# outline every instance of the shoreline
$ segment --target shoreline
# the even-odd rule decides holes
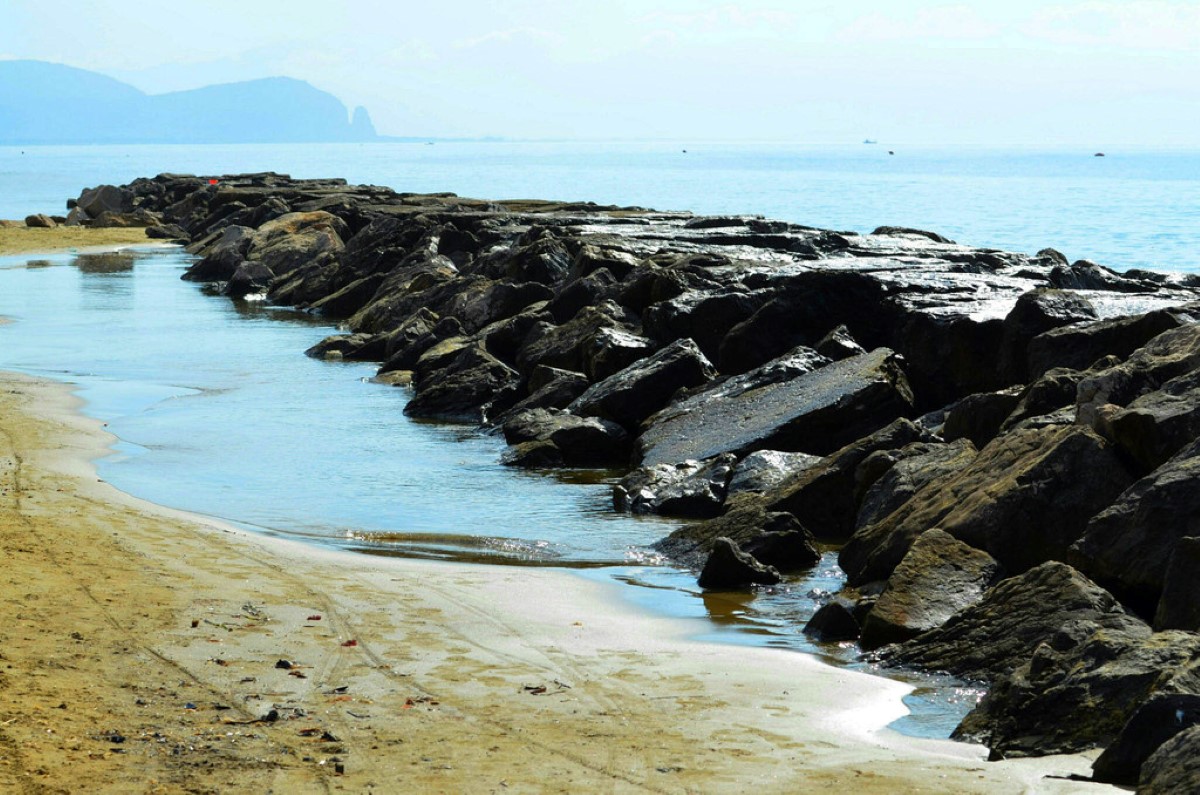
[[[161,244],[166,241],[156,241],[146,236],[144,228],[101,228],[77,227],[33,228],[22,226],[0,226],[0,256],[16,256],[45,254],[77,249],[83,252],[111,250],[128,245]]]
[[[904,684],[829,667],[804,654],[688,640],[681,622],[642,614],[620,600],[611,587],[561,572],[403,560],[376,560],[254,534],[133,498],[96,479],[92,460],[109,452],[110,436],[77,411],[80,401],[62,384],[6,373],[0,377],[0,438],[6,446],[0,538],[15,567],[0,591],[16,619],[0,646],[8,666],[0,681],[0,785],[18,790],[35,782],[50,790],[127,788],[132,776],[147,791],[179,792],[198,782],[224,789],[359,789],[515,787],[517,792],[605,787],[619,791],[789,791],[798,786],[850,786],[865,792],[918,788],[936,792],[1102,791],[1098,786],[1041,777],[1086,773],[1091,760],[1083,755],[985,763],[981,746],[909,738],[883,728],[903,711]],[[274,709],[277,721],[257,722]]]

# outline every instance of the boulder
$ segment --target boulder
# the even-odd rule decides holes
[[[1049,562],[1002,581],[985,593],[983,600],[958,612],[942,625],[903,643],[882,648],[874,654],[886,666],[906,666],[947,673],[970,679],[992,681],[1026,664],[1037,647],[1061,634],[1064,639],[1086,637],[1097,629],[1149,637],[1150,628],[1127,613],[1112,595],[1066,564]]]
[[[305,355],[315,358],[334,361],[341,360],[349,360],[368,361],[376,359],[383,352],[384,344],[380,335],[360,334],[339,334],[329,336],[305,351]]]
[[[613,328],[628,330],[635,321],[622,307],[609,300],[596,306],[585,308],[569,321],[561,325],[542,323],[531,330],[516,357],[517,368],[523,372],[530,372],[536,365],[545,365],[580,372],[584,372],[584,352],[594,336],[602,329]]]
[[[1022,390],[1008,417],[1002,422],[999,431],[1003,433],[1016,427],[1029,418],[1044,416],[1068,407],[1074,408],[1078,383],[1088,376],[1086,372],[1064,368],[1053,368],[1040,376]]]
[[[1114,271],[1087,260],[1079,260],[1069,266],[1055,266],[1047,277],[1053,286],[1064,289],[1093,290],[1133,293],[1154,292],[1154,286],[1138,280],[1125,278]]]
[[[953,737],[988,744],[993,759],[1080,752],[1112,743],[1134,714],[1155,693],[1194,692],[1200,684],[1200,635],[1180,632],[1149,633],[1145,626],[1089,628],[1066,625],[1037,646],[1027,661],[1010,673],[997,679],[988,693],[956,729]]]
[[[153,239],[186,242],[189,238],[187,231],[175,224],[160,224],[162,225],[146,227],[146,237]],[[68,218],[67,225],[71,225]]]
[[[996,558],[1010,572],[1018,573],[1049,560],[1065,560],[1068,547],[1083,535],[1089,519],[1109,506],[1133,480],[1108,443],[1089,429],[1072,426],[1010,432],[989,443],[963,470],[927,484],[902,506],[879,522],[859,528],[842,549],[838,560],[853,585],[889,577],[914,540],[927,529],[937,527]]]
[[[25,227],[36,228],[53,228],[58,225],[50,216],[43,214],[30,214],[25,219]]]
[[[857,440],[790,477],[763,494],[760,503],[773,511],[788,511],[800,519],[817,537],[830,541],[844,541],[852,532],[862,493],[856,478],[860,464],[877,451],[901,448],[915,441],[931,438],[911,421],[900,419],[863,438]]]
[[[482,423],[491,416],[499,414],[516,402],[520,380],[516,371],[493,356],[482,345],[472,344],[455,353],[443,367],[430,367],[426,373],[418,374],[413,397],[405,407],[405,414],[413,417]]]
[[[823,455],[871,433],[912,411],[913,397],[895,353],[885,348],[843,360],[791,378],[744,391],[730,389],[717,394],[701,393],[675,403],[649,420],[638,444],[640,459],[647,465],[697,458],[704,459],[727,451],[738,455],[764,448]]]
[[[793,453],[771,450],[758,450],[746,456],[735,467],[728,485],[728,492],[730,496],[743,493],[760,493],[768,490],[812,467],[821,461],[821,457],[802,453]]]
[[[96,216],[90,221],[89,226],[96,228],[134,228],[141,227],[150,228],[160,225],[163,219],[161,215],[140,208],[130,212],[103,212]]]
[[[509,417],[523,411],[534,409],[564,409],[584,392],[589,384],[584,374],[541,365],[530,375],[527,385],[529,395],[519,401],[502,417],[495,418],[497,422],[504,422]]]
[[[78,226],[90,224],[91,218],[82,208],[77,206],[70,209],[66,217],[64,225],[69,226]]]
[[[617,279],[605,268],[600,268],[586,276],[572,280],[561,285],[553,294],[549,301],[547,308],[557,323],[563,323],[575,316],[584,307],[594,305],[602,301],[616,298],[619,292]]]
[[[756,559],[785,573],[807,569],[817,564],[822,559],[811,534],[797,523],[792,529],[768,531],[755,536],[742,543],[741,547]]]
[[[1153,472],[1135,483],[1110,506],[1090,520],[1081,538],[1070,548],[1070,562],[1095,579],[1118,593],[1143,615],[1153,616],[1163,588],[1169,563],[1180,538],[1200,536],[1200,490],[1196,487],[1200,474],[1200,440],[1190,445]]]
[[[614,423],[596,418],[585,418],[562,412],[552,412],[545,409],[534,409],[517,414],[504,422],[503,431],[507,443],[516,446],[535,443],[545,447],[547,443],[557,450],[556,466],[595,467],[619,465],[628,460],[632,441],[622,428]],[[504,463],[511,465],[530,466],[528,455],[505,458]]]
[[[600,381],[613,375],[640,360],[654,353],[656,347],[652,341],[645,337],[620,328],[601,328],[586,342],[582,352],[584,371],[592,381]]]
[[[182,277],[186,280],[203,282],[226,281],[232,276],[242,262],[246,261],[246,255],[255,232],[249,228],[238,226],[225,227],[218,237],[208,244],[203,251],[204,257],[189,267]]]
[[[1166,742],[1143,763],[1137,789],[1137,795],[1173,795],[1200,792],[1200,727],[1192,727],[1178,734]]]
[[[694,342],[683,338],[672,343],[651,356],[640,360],[611,376],[592,385],[568,407],[571,412],[586,416],[597,416],[612,420],[629,429],[635,428],[646,418],[667,404],[678,389],[702,385],[712,379],[716,373]]]
[[[1186,445],[1200,437],[1200,368],[1166,382],[1159,389],[1136,398],[1123,410],[1115,413],[1109,424],[1113,440],[1147,472],[1159,467]]]
[[[655,549],[685,566],[699,567],[707,557],[717,539],[725,537],[744,547],[752,546],[759,537],[771,535],[766,547],[778,547],[779,554],[766,553],[771,564],[781,571],[793,571],[813,565],[819,558],[812,537],[792,515],[784,512],[767,512],[760,505],[738,506],[725,514],[707,521],[686,525],[674,531],[666,538],[653,545]],[[793,544],[794,533],[803,539],[803,544]]]
[[[260,261],[277,277],[284,277],[301,267],[337,254],[344,248],[343,238],[347,233],[345,223],[338,217],[326,212],[319,211],[306,213],[288,213],[265,223],[253,234],[246,252],[246,259]]]
[[[274,277],[270,269],[260,262],[242,262],[230,277],[223,291],[225,295],[235,299],[240,299],[252,294],[266,292]]]
[[[817,643],[856,640],[860,634],[860,626],[850,606],[838,600],[834,600],[823,605],[818,609],[804,627],[802,633]]]
[[[999,391],[970,395],[955,403],[946,413],[942,434],[946,441],[953,441],[959,439],[968,439],[978,448],[982,448],[999,434],[1000,430],[1005,421],[1016,408],[1020,399],[1021,387],[1016,387]]]
[[[972,462],[978,453],[974,445],[965,438],[951,443],[914,442],[897,449],[877,451],[865,458],[855,471],[855,492],[859,495],[857,513],[846,536],[852,531],[883,519],[903,505],[928,483],[950,476],[962,470]]]
[[[1126,406],[1143,394],[1157,390],[1163,385],[1200,367],[1200,324],[1193,324],[1163,332],[1133,353],[1125,362],[1086,377],[1077,386],[1077,422],[1091,426],[1097,422],[1100,409],[1107,405]]]
[[[1153,625],[1157,630],[1176,629],[1200,632],[1200,537],[1183,537],[1176,542],[1165,574],[1162,594],[1158,602]]]
[[[1093,780],[1120,785],[1136,785],[1144,762],[1162,745],[1180,733],[1200,725],[1200,695],[1188,694],[1159,693],[1152,696],[1139,707],[1121,729],[1116,738],[1093,763]],[[1196,783],[1200,786],[1200,775]]]
[[[699,577],[698,584],[703,588],[710,590],[736,590],[755,585],[772,585],[782,581],[779,572],[772,567],[763,565],[752,556],[741,550],[731,539],[722,537],[715,540],[712,550]]]
[[[640,468],[628,473],[613,489],[613,503],[616,510],[639,514],[650,513],[684,517],[707,518],[719,514],[726,495],[726,490],[736,458],[728,453],[706,461],[687,461],[671,465],[666,464]]]
[[[411,370],[425,351],[439,342],[457,336],[464,336],[464,329],[456,319],[444,319],[423,306],[386,334],[386,360],[381,368],[380,373],[396,370]]]
[[[997,366],[1002,374],[1003,379],[1009,383],[1023,383],[1029,380],[1027,353],[1029,343],[1037,335],[1059,327],[1097,319],[1097,313],[1092,303],[1078,293],[1058,289],[1041,287],[1030,291],[1020,296],[1013,308],[1004,320],[1002,341]]]
[[[127,191],[112,185],[101,185],[95,188],[85,189],[76,200],[76,206],[80,208],[90,216],[94,218],[105,212],[121,213],[132,209],[132,195]]]
[[[865,649],[873,649],[891,643],[900,642],[942,625],[956,613],[982,600],[984,592],[1001,576],[1000,566],[990,555],[966,545],[943,531],[932,529],[919,536],[892,575],[862,625],[861,645]]]
[[[814,347],[817,352],[833,361],[837,361],[868,352],[852,337],[849,329],[842,323],[824,336]]]
[[[1053,368],[1066,368],[1086,371],[1097,360],[1109,355],[1124,359],[1163,332],[1197,320],[1198,307],[1193,303],[1182,307],[1153,311],[1148,313],[1072,325],[1051,330],[1038,335],[1028,345],[1028,373],[1030,378],[1035,378]]]

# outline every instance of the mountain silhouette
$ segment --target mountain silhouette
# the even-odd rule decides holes
[[[355,108],[352,121],[346,107],[336,97],[295,78],[276,77],[149,96],[126,83],[87,70],[39,61],[0,61],[0,144],[209,143],[258,143],[370,141],[378,138],[365,108]]]

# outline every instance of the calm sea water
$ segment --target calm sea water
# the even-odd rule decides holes
[[[1104,158],[1085,150],[899,149],[892,155],[880,145],[829,147],[712,144],[701,142],[647,143],[440,143],[392,144],[0,148],[0,218],[19,218],[31,212],[62,212],[65,198],[77,196],[81,188],[105,182],[120,183],[166,171],[197,173],[274,170],[300,177],[340,177],[409,191],[448,191],[485,198],[539,198],[581,200],[708,213],[752,213],[825,228],[866,232],[884,223],[931,229],[968,244],[1031,252],[1050,245],[1073,259],[1087,258],[1116,269],[1200,270],[1200,151],[1109,151]]]
[[[370,383],[373,366],[312,361],[300,352],[335,329],[304,314],[210,297],[179,279],[187,258],[176,250],[151,254],[0,258],[0,313],[17,321],[0,328],[0,366],[78,383],[89,414],[104,420],[119,440],[114,454],[99,463],[101,476],[137,496],[272,532],[369,553],[576,567],[581,575],[628,583],[628,599],[694,623],[698,635],[729,641],[801,649],[853,665],[852,646],[812,648],[799,632],[820,601],[838,587],[839,573],[832,553],[810,574],[757,595],[701,594],[691,575],[663,565],[645,547],[672,530],[673,523],[611,514],[605,472],[546,476],[499,467],[500,440],[463,427],[413,422],[402,415],[406,391]],[[454,190],[462,195],[578,199],[715,213],[755,213],[820,226],[864,231],[885,223],[930,228],[969,243],[1030,251],[1047,245],[1118,268],[1196,269],[1200,231],[1200,153],[1111,153],[1103,159],[1079,152],[896,152],[869,146],[825,149],[708,146],[701,144],[456,144],[281,147],[0,148],[0,218],[59,211],[82,187],[168,171],[203,173],[274,170],[298,176],[337,176],[414,191]],[[980,693],[975,689],[921,677],[905,731],[944,737]]]

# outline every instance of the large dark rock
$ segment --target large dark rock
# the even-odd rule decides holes
[[[1191,633],[1167,632],[1149,635],[1145,626],[1087,628],[1077,625],[1065,625],[1035,649],[1026,663],[994,682],[991,690],[955,731],[955,738],[987,743],[994,758],[1078,752],[1110,744],[1138,709],[1152,694],[1195,692],[1200,685],[1200,636]]]
[[[249,227],[231,226],[225,228],[216,239],[205,248],[203,258],[189,267],[182,277],[186,280],[206,282],[228,280],[245,260],[254,232]]]
[[[912,411],[912,392],[893,352],[885,348],[871,353],[839,361],[795,377],[742,392],[732,390],[713,400],[709,394],[699,394],[668,407],[650,420],[638,442],[641,459],[647,465],[696,458],[706,458],[729,451],[739,455],[761,447],[822,455],[830,453]]]
[[[852,609],[841,601],[835,600],[820,607],[806,624],[801,632],[818,643],[854,640],[859,637],[861,629]]]
[[[269,221],[258,228],[252,236],[245,258],[261,262],[277,277],[286,276],[301,267],[330,256],[335,255],[343,249],[343,238],[347,233],[345,223],[338,217],[326,212],[290,213]]]
[[[342,360],[376,360],[384,351],[384,342],[380,335],[356,334],[339,334],[328,337],[306,350],[305,354],[314,358],[333,361]]]
[[[1200,724],[1200,695],[1163,693],[1155,695],[1142,704],[1123,727],[1117,737],[1094,762],[1092,767],[1094,780],[1121,785],[1137,785],[1143,763],[1166,742],[1180,733]],[[1200,786],[1200,776],[1196,782]]]
[[[1156,629],[1179,629],[1191,631],[1200,631],[1200,537],[1184,537],[1176,542],[1164,579],[1163,590],[1155,612],[1154,625]]]
[[[673,532],[665,539],[655,544],[654,548],[685,566],[700,567],[718,538],[726,537],[746,548],[754,547],[757,540],[768,537],[761,546],[774,551],[758,550],[762,560],[782,571],[792,571],[813,565],[819,558],[811,535],[791,514],[780,512],[767,512],[758,505],[738,506],[723,515],[704,522],[686,525]]]
[[[1164,383],[1158,390],[1141,396],[1132,401],[1127,408],[1114,414],[1110,422],[1112,439],[1147,472],[1160,466],[1186,445],[1200,437],[1200,370],[1193,371]]]
[[[1000,577],[1000,565],[988,554],[972,548],[940,530],[932,529],[918,537],[891,577],[863,623],[861,640],[862,648],[869,649],[906,640],[943,624],[956,613],[982,600],[984,592]]]
[[[540,324],[531,331],[517,356],[516,365],[523,372],[530,372],[537,364],[583,372],[585,367],[585,354],[593,338],[604,329],[620,329],[628,331],[634,322],[625,309],[612,302],[605,302],[597,306],[585,308],[569,321],[559,326],[548,323]]]
[[[926,670],[943,671],[965,678],[992,681],[1027,663],[1037,647],[1061,634],[1064,639],[1086,637],[1097,629],[1143,637],[1150,636],[1150,628],[1127,613],[1113,596],[1066,564],[1050,561],[1022,574],[1002,581],[986,593],[983,600],[957,613],[944,624],[902,644],[885,647],[876,653],[884,665],[918,667]]]
[[[557,466],[580,467],[598,467],[619,465],[628,460],[632,441],[622,428],[614,423],[596,418],[585,418],[563,412],[552,412],[541,408],[516,414],[504,423],[503,432],[507,443],[516,446],[536,442],[543,450],[539,455],[551,455],[544,445],[549,444],[556,450]],[[532,459],[527,455],[514,455],[505,459],[505,463],[512,465],[530,466]]]
[[[917,441],[930,438],[928,434],[908,420],[900,419],[850,444],[790,477],[763,494],[760,502],[771,510],[787,511],[798,517],[817,537],[831,541],[845,540],[852,531],[862,495],[857,477],[858,468],[863,461],[878,451],[898,449]]]
[[[1142,767],[1137,789],[1137,795],[1175,795],[1200,792],[1200,727],[1193,727],[1178,734],[1166,742],[1146,760]]]
[[[781,581],[780,573],[772,567],[764,565],[749,554],[741,550],[732,540],[723,537],[715,540],[711,553],[700,574],[698,584],[703,588],[713,590],[737,590],[757,584],[766,585],[776,584]]]
[[[1098,318],[1092,303],[1078,293],[1052,288],[1036,288],[1020,297],[1004,321],[1004,327],[999,360],[997,364],[1004,380],[1010,383],[1023,383],[1029,380],[1027,354],[1029,342],[1036,336],[1052,329]]]
[[[488,352],[482,345],[470,344],[454,352],[441,367],[431,367],[422,375],[419,361],[414,396],[405,407],[404,413],[413,417],[482,423],[490,416],[499,414],[516,402],[520,378],[516,372]]]
[[[530,374],[527,385],[529,394],[514,405],[505,416],[494,418],[498,422],[504,422],[508,417],[520,412],[532,409],[564,409],[584,392],[590,383],[583,374],[546,366],[539,366]]]
[[[630,429],[636,428],[644,419],[667,404],[678,389],[703,385],[717,374],[693,341],[687,339],[677,340],[651,356],[640,360],[611,376],[591,386],[568,407],[572,412],[585,416],[599,416],[616,422]]]
[[[1035,337],[1028,345],[1028,375],[1034,379],[1052,368],[1087,370],[1099,359],[1111,354],[1124,359],[1158,335],[1166,331],[1197,320],[1197,309],[1193,304],[1184,307],[1156,310],[1147,313],[1062,327],[1045,332]]]
[[[267,266],[260,262],[242,262],[231,275],[223,293],[238,300],[252,294],[265,292],[274,278],[274,274]]]
[[[989,552],[1010,572],[1021,572],[1048,560],[1065,560],[1068,547],[1083,535],[1089,519],[1110,505],[1132,480],[1110,445],[1090,430],[1075,426],[1011,432],[992,441],[964,470],[928,484],[901,507],[878,522],[858,529],[840,553],[839,562],[853,584],[888,578],[914,540],[927,529],[937,527],[976,548]]]
[[[736,458],[728,453],[703,462],[690,461],[639,468],[626,475],[613,489],[613,503],[616,510],[642,514],[651,513],[675,516],[702,518],[713,517],[720,513]]]
[[[1136,351],[1120,364],[1091,375],[1081,381],[1077,388],[1077,419],[1081,424],[1096,425],[1106,405],[1126,406],[1145,393],[1155,391],[1163,385],[1200,367],[1200,324],[1191,324],[1164,332]]]
[[[863,460],[855,472],[855,493],[861,493],[855,518],[849,532],[881,520],[903,505],[928,483],[951,476],[967,467],[979,453],[970,441],[963,439],[951,443],[915,442],[899,448],[875,452]]]
[[[131,192],[126,189],[110,185],[101,185],[95,188],[85,189],[76,200],[76,205],[93,218],[104,212],[127,212],[133,208]]]
[[[1011,430],[1032,417],[1041,417],[1068,407],[1075,408],[1077,385],[1087,376],[1086,372],[1063,368],[1054,368],[1044,373],[1023,389],[1009,415],[1000,426],[1000,432]],[[1118,363],[1110,362],[1107,366]]]
[[[1021,388],[1010,388],[1005,390],[967,396],[955,404],[947,411],[942,434],[946,441],[953,441],[959,439],[968,439],[978,448],[982,448],[999,434],[1001,427],[1017,406]]]
[[[1152,616],[1162,591],[1171,558],[1180,539],[1200,535],[1200,440],[1190,445],[1161,467],[1135,483],[1110,506],[1091,520],[1082,536],[1071,549],[1069,561],[1087,574],[1117,592],[1143,615]]]
[[[585,372],[593,381],[600,381],[611,376],[653,353],[656,347],[652,341],[647,338],[620,328],[600,328],[587,342],[582,353]]]
[[[730,496],[743,493],[761,493],[773,488],[821,462],[821,457],[802,453],[792,453],[770,450],[758,450],[746,456],[735,467],[728,486],[728,492]]]

